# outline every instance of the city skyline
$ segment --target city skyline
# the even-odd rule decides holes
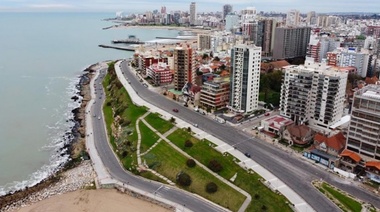
[[[189,6],[192,1],[176,0],[168,0],[163,2],[151,0],[145,0],[139,1],[135,0],[131,1],[113,0],[109,1],[99,0],[83,0],[79,1],[71,0],[62,0],[58,1],[54,0],[3,0],[0,4],[0,12],[20,12],[24,11],[35,12],[79,12],[84,11],[109,12],[124,11],[127,13],[142,13],[146,11],[160,10],[161,6],[166,6],[168,12],[175,10],[189,11]],[[258,11],[271,12],[269,11],[286,12],[292,9],[298,10],[302,13],[306,13],[310,11],[315,11],[319,13],[334,12],[360,12],[379,13],[380,6],[372,0],[352,1],[337,0],[333,1],[324,0],[308,2],[301,0],[270,0],[253,3],[249,0],[237,0],[232,4],[227,0],[202,0],[196,1],[197,7],[197,11],[202,12],[214,12],[218,11],[222,12],[224,4],[231,4],[236,12],[247,7],[255,7]]]

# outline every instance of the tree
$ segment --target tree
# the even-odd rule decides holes
[[[195,167],[196,164],[194,160],[193,159],[189,159],[186,161],[186,165],[191,168],[194,167]]]
[[[182,186],[187,186],[191,185],[192,181],[190,176],[186,173],[181,171],[181,172],[177,174],[176,181],[176,182]]]
[[[170,120],[171,123],[174,123],[175,122],[175,118],[173,117],[171,117]]]
[[[191,127],[188,127],[187,130],[189,132],[191,132]]]
[[[223,167],[217,160],[213,159],[211,160],[210,160],[208,164],[208,168],[215,172],[220,172],[223,168]]]
[[[202,57],[203,60],[207,59],[209,56],[208,54],[204,53]]]
[[[190,140],[186,140],[184,146],[189,148],[193,146],[193,144]]]
[[[214,193],[218,190],[218,186],[213,182],[209,182],[206,186],[206,192],[210,193]]]
[[[216,56],[213,60],[216,61],[220,61],[220,58]]]

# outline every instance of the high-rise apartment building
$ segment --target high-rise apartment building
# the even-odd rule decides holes
[[[327,59],[328,64],[334,66],[345,67],[352,66],[356,68],[356,74],[361,76],[362,77],[366,77],[368,69],[371,67],[370,61],[371,55],[367,52],[358,52],[354,50],[356,49],[339,48],[335,50],[335,51],[326,53],[328,54]]]
[[[166,14],[166,8],[167,7],[163,6],[161,8],[161,14]]]
[[[324,63],[315,63],[311,58],[307,58],[304,65],[298,65],[286,66],[285,71],[284,80],[281,88],[280,109],[280,114],[291,119],[298,124],[302,124],[308,122],[312,126],[327,128],[340,120],[343,114],[346,86],[348,73],[345,71],[340,71],[328,66]]]
[[[196,23],[196,2],[191,2],[190,7],[190,25],[195,25]]]
[[[291,10],[287,13],[286,20],[286,26],[298,26],[300,21],[300,14],[298,10]]]
[[[198,39],[197,41],[198,45],[198,49],[201,50],[207,50],[211,49],[211,36],[206,34],[198,34]]]
[[[230,99],[229,108],[236,112],[250,112],[258,108],[259,83],[260,77],[261,53],[261,47],[257,47],[253,45],[240,44],[235,46],[231,51],[231,67],[230,78],[231,82],[230,87]]]
[[[256,17],[256,8],[254,7],[248,7],[245,9],[241,10],[241,21],[242,23],[255,21]]]
[[[312,11],[308,13],[306,19],[306,23],[308,26],[313,25],[315,25],[317,21],[317,19],[316,12],[314,11]]]
[[[223,19],[225,19],[225,18],[228,14],[232,12],[233,8],[232,5],[228,4],[225,4],[223,7]]]
[[[310,38],[311,28],[309,27],[279,27],[275,29],[275,35],[273,53],[273,59],[285,59],[289,58],[302,57],[306,56],[307,49],[309,42]]]
[[[351,118],[348,132],[347,143],[346,148],[353,151],[357,152],[365,156],[379,160],[380,160],[380,115],[380,85],[368,85],[354,93],[354,97],[351,114]]]
[[[187,82],[195,83],[195,79],[196,71],[194,61],[195,63],[195,51],[189,46],[179,46],[174,49],[173,55],[174,59],[174,88],[179,91],[184,87]]]
[[[262,56],[270,56],[272,55],[273,47],[273,43],[274,33],[276,25],[276,21],[272,19],[265,19],[261,20],[242,23],[242,33],[245,38],[246,39],[253,42],[256,46],[258,46],[262,48]]]
[[[230,14],[228,15],[227,15],[225,19],[226,23],[225,26],[225,30],[228,31],[233,32],[236,26],[237,28],[239,21],[239,16],[231,14]]]

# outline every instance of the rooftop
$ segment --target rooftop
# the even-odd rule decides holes
[[[376,169],[380,170],[380,161],[369,161],[367,162],[366,162],[365,166],[367,167],[368,166],[378,168]]]
[[[360,162],[361,158],[358,154],[354,152],[347,149],[346,149],[344,150],[343,150],[341,154],[340,155],[340,156],[344,156],[349,157],[353,160],[357,162],[357,163]]]
[[[338,152],[345,147],[346,142],[346,138],[344,137],[343,133],[340,132],[330,137],[328,137],[320,133],[317,133],[314,137],[314,141],[318,142],[319,143],[325,143],[327,147],[331,148],[337,151]]]

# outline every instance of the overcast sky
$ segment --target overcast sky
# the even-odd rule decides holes
[[[109,12],[124,11],[127,13],[143,12],[156,9],[160,10],[161,6],[166,6],[168,12],[174,10],[189,11],[189,6],[191,1],[179,0],[103,0],[0,0],[0,11],[90,11]],[[197,12],[221,11],[224,4],[231,4],[234,11],[238,11],[249,6],[254,7],[259,11],[263,11],[267,12],[272,11],[285,12],[291,9],[296,9],[304,13],[311,11],[315,11],[320,13],[327,12],[371,12],[380,13],[380,0],[197,0]]]

